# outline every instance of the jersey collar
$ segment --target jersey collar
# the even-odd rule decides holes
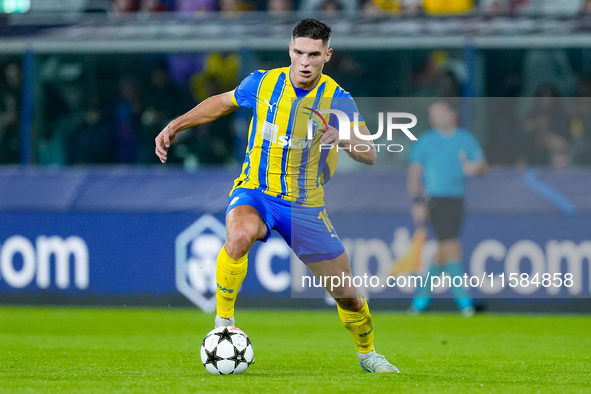
[[[458,129],[457,125],[456,127],[452,133],[450,133],[444,132],[438,129],[435,129],[439,134],[441,137],[446,138],[453,138],[456,134]]]
[[[289,66],[286,71],[288,75],[288,78],[286,78],[286,83],[291,87],[293,91],[297,98],[298,97],[295,89],[300,89],[308,92],[303,98],[308,96],[311,92],[316,90],[319,85],[320,87],[324,74],[321,73],[319,79],[317,83],[313,88],[309,90],[301,88],[296,88],[293,84],[291,78],[291,66]]]

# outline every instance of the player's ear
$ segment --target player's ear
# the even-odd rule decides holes
[[[329,61],[331,58],[333,51],[333,49],[331,48],[329,48],[326,55],[325,62],[325,63]]]

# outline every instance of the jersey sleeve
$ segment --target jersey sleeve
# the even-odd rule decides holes
[[[233,99],[234,103],[240,107],[249,108],[253,108],[256,102],[256,96],[259,84],[261,80],[265,73],[263,70],[259,70],[252,73],[242,81],[240,85],[234,90]]]
[[[471,161],[480,161],[484,159],[484,154],[475,136],[470,132],[466,130],[466,151],[467,159]]]
[[[358,122],[359,126],[366,126],[365,122],[363,118],[359,112],[358,108],[353,98],[350,93],[344,90],[337,86],[337,87],[333,96],[333,100],[332,107],[346,113],[353,127],[354,115],[356,112],[358,115]],[[331,115],[329,123],[332,127],[338,128],[338,121],[337,116]]]
[[[410,149],[408,156],[408,161],[412,164],[418,164],[425,165],[425,155],[426,157],[425,147],[426,145],[424,139],[420,139],[413,143]]]
[[[335,172],[337,166],[338,160],[338,153],[336,149],[325,149],[321,151],[321,156],[318,168],[318,179],[319,183],[323,185],[327,183],[331,179]]]

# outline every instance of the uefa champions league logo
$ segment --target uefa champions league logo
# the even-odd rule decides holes
[[[179,291],[201,309],[206,312],[214,312],[216,305],[216,285],[215,276],[217,256],[226,238],[226,228],[213,215],[205,214],[180,234],[176,240],[176,286]]]

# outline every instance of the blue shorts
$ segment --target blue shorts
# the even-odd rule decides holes
[[[323,260],[332,260],[345,252],[345,248],[326,214],[325,207],[307,207],[300,205],[250,189],[238,188],[231,193],[226,214],[232,209],[238,206],[245,205],[251,206],[257,210],[267,227],[267,234],[262,241],[265,242],[270,236],[272,230],[276,230],[284,239],[298,257],[305,263]]]

